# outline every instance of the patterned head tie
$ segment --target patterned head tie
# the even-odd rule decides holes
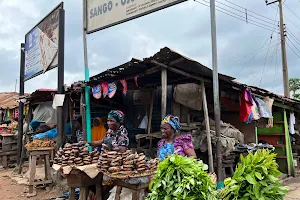
[[[161,124],[168,123],[176,132],[180,130],[181,128],[180,122],[179,121],[179,117],[171,115],[170,113],[169,115],[168,115],[162,120]]]
[[[116,120],[118,122],[123,123],[124,121],[124,113],[122,111],[118,110],[113,110],[108,113],[108,118],[112,118]]]

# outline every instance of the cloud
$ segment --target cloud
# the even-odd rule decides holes
[[[124,63],[134,57],[140,59],[150,56],[166,46],[207,66],[211,68],[211,45],[210,22],[210,12],[209,8],[193,1],[188,1],[177,5],[151,14],[87,36],[88,52],[88,59],[91,76]],[[281,57],[278,34],[275,29],[269,48],[271,32],[264,29],[242,21],[217,11],[218,66],[220,72],[237,78],[241,82],[262,87],[283,94],[281,67]],[[2,26],[0,32],[0,91],[13,91],[15,87],[15,79],[19,77],[19,67],[20,43],[24,40],[25,34],[51,10],[61,2],[57,0],[52,1],[44,0],[37,1],[29,0],[0,0],[0,22]],[[65,0],[64,6],[66,13],[65,40],[65,83],[70,84],[75,81],[84,79],[84,70],[82,32],[82,1]],[[251,1],[243,2],[236,0],[231,0],[232,2],[248,9],[248,18],[272,27],[276,14],[278,22],[278,15],[275,6],[265,6],[264,1]],[[31,92],[39,88],[57,88],[57,68],[25,83],[25,92]],[[299,77],[300,70],[298,66],[300,53],[292,45],[299,46],[300,42],[288,36],[291,41],[287,49],[288,64],[290,77]],[[291,21],[285,21],[289,30],[298,38],[300,31],[296,26],[300,26],[296,16],[284,7],[285,16]],[[245,18],[244,10],[222,0],[225,6],[217,2],[217,6],[222,7]],[[295,11],[300,8],[300,3],[288,1],[284,4]],[[243,10],[239,12],[231,8]],[[249,15],[257,16],[257,19],[253,18]],[[291,47],[296,53],[291,51]]]

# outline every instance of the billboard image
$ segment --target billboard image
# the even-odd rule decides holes
[[[62,4],[57,7],[25,36],[25,68],[24,79],[25,81],[37,76],[53,68],[57,67],[58,63],[58,53],[59,19],[59,11],[62,7]]]
[[[96,31],[100,30],[122,23],[148,14],[179,3],[186,1],[187,0],[86,0],[87,4],[86,5],[86,19],[87,33],[92,33]]]

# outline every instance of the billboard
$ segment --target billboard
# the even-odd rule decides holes
[[[185,1],[187,0],[86,0],[86,25],[87,33],[92,33],[115,25],[137,18],[151,13],[168,7]]]
[[[25,35],[25,60],[24,79],[25,81],[35,77],[43,73],[54,68],[58,66],[58,51],[59,29],[59,9],[63,9],[63,3],[61,3],[42,20],[31,30]]]

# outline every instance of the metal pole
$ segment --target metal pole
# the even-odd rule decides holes
[[[208,151],[209,168],[209,172],[214,172],[213,160],[213,156],[211,140],[210,128],[209,119],[207,103],[206,93],[205,88],[204,82],[202,80],[201,82],[201,88],[202,92],[203,106],[205,121],[207,137]]]
[[[166,69],[162,69],[161,72],[161,99],[162,97],[161,102],[161,119],[165,119],[163,118],[166,116],[167,112],[167,71]]]
[[[20,165],[21,155],[22,150],[23,146],[22,137],[23,139],[23,122],[24,104],[21,100],[19,103],[18,118],[18,139],[17,160],[17,164]],[[20,76],[19,81],[20,79],[19,92],[19,97],[24,96],[24,79],[25,61],[25,44],[23,43],[21,43],[20,60]]]
[[[59,45],[58,54],[58,89],[57,93],[59,94],[63,94],[65,93],[64,88],[64,47],[65,27],[65,13],[64,9],[60,9],[59,12],[59,36],[58,47]],[[57,148],[61,147],[63,145],[64,137],[64,130],[65,126],[64,121],[64,112],[63,106],[58,106],[57,109],[57,127],[58,135],[57,144]]]
[[[220,113],[219,92],[218,72],[217,53],[217,48],[216,29],[216,25],[215,4],[215,0],[210,0],[210,4],[211,24],[211,31],[212,51],[212,56],[213,76],[213,87],[214,105],[215,125],[216,136],[217,140],[216,149],[216,153],[217,173],[217,187],[220,188],[224,187],[223,181],[222,166],[221,148],[220,137]]]
[[[282,4],[282,0],[279,0],[279,4],[280,18],[280,30],[281,40],[281,44],[282,52],[281,50],[282,56],[282,64],[283,78],[284,90],[284,94],[286,97],[290,97],[289,85],[288,70],[287,62],[286,49],[285,33],[284,29],[283,14]]]
[[[83,38],[84,52],[84,56],[85,74],[85,81],[88,82],[89,80],[89,74],[88,61],[87,48],[86,29],[86,11],[87,1],[85,0],[83,0]],[[89,86],[85,86],[85,93],[86,119],[86,131],[87,141],[90,142],[92,141],[91,126],[91,118],[90,99],[90,88]],[[89,149],[91,152],[91,147]]]

